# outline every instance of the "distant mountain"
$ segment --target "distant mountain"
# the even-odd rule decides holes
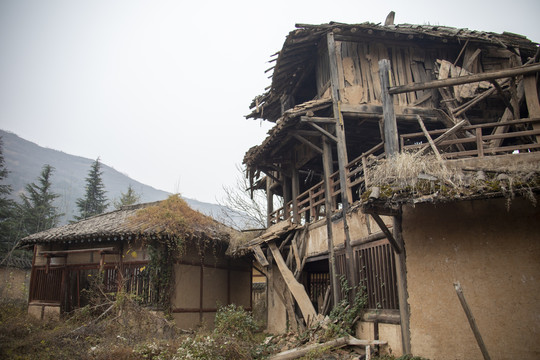
[[[61,220],[62,225],[73,219],[79,213],[75,203],[77,199],[83,197],[85,192],[86,179],[90,166],[95,159],[90,159],[72,155],[56,150],[45,148],[24,139],[10,132],[0,130],[0,136],[3,142],[3,151],[6,167],[9,172],[6,182],[12,186],[12,198],[19,202],[19,193],[23,191],[26,184],[36,181],[44,164],[48,164],[56,168],[51,179],[53,191],[59,195],[56,205],[64,215]],[[126,192],[129,184],[141,196],[140,203],[151,202],[165,199],[171,194],[157,189],[134,180],[111,167],[102,163],[102,178],[110,204],[108,210],[113,210],[113,200],[120,198],[122,192]],[[235,226],[241,228],[246,226],[242,216],[223,206],[184,198],[192,208],[217,219],[232,218]],[[224,217],[224,212],[229,215]]]

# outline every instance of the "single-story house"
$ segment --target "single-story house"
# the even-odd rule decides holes
[[[185,202],[175,195],[161,202],[129,206],[70,224],[34,234],[22,239],[22,246],[32,247],[34,251],[29,294],[29,312],[40,318],[67,313],[88,303],[87,290],[97,276],[107,291],[114,292],[122,288],[126,291],[137,295],[140,302],[157,309],[168,310],[181,328],[191,328],[202,324],[211,325],[218,306],[233,303],[251,310],[251,261],[245,257],[231,255],[231,242],[237,234],[232,230],[210,218],[189,208]]]

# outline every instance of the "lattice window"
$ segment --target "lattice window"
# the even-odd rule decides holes
[[[378,309],[399,309],[399,304],[398,300],[396,271],[394,255],[391,247],[387,240],[383,240],[359,246],[354,249],[357,270],[359,275],[359,280],[362,287],[365,287],[368,297],[368,308]]]

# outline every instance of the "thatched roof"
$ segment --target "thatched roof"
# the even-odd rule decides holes
[[[250,106],[253,112],[245,117],[255,119],[259,118],[275,122],[281,115],[281,96],[296,86],[298,81],[303,78],[301,74],[305,72],[311,60],[317,57],[318,45],[325,40],[326,33],[332,32],[344,39],[364,39],[368,41],[384,41],[417,42],[425,46],[435,46],[457,44],[460,48],[465,41],[505,48],[517,48],[522,55],[533,55],[538,45],[524,36],[505,32],[501,34],[442,26],[402,24],[394,25],[383,25],[371,23],[349,24],[331,22],[327,24],[316,25],[296,24],[297,29],[288,34],[281,50],[274,55],[278,58],[271,59],[275,62],[272,77],[272,83],[268,91],[254,99]]]
[[[21,240],[21,246],[26,246],[34,244],[55,243],[102,242],[129,240],[139,238],[149,238],[164,235],[164,229],[158,224],[139,219],[136,215],[139,210],[160,204],[162,202],[154,202],[124,207],[118,210],[94,216],[90,218],[30,235]],[[210,239],[218,241],[229,241],[231,230],[223,225],[212,219],[201,214],[199,215],[208,218],[207,226],[191,226],[190,238],[199,238]]]

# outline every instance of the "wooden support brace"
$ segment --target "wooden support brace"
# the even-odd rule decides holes
[[[311,142],[303,137],[297,134],[293,134],[293,137],[305,144],[320,154],[324,153],[322,149]]]
[[[400,246],[394,237],[392,233],[388,228],[382,219],[378,214],[374,213],[371,214],[375,221],[387,238],[395,252],[399,254],[403,251],[402,250]]]
[[[461,286],[459,282],[455,282],[454,285],[457,295],[469,322],[471,328],[485,360],[490,360],[490,357],[484,342],[482,338],[478,328],[474,317],[463,294]]]
[[[308,122],[309,125],[331,140],[335,143],[339,142],[338,141],[337,137],[336,137],[324,129],[320,126],[314,123],[310,122]]]

